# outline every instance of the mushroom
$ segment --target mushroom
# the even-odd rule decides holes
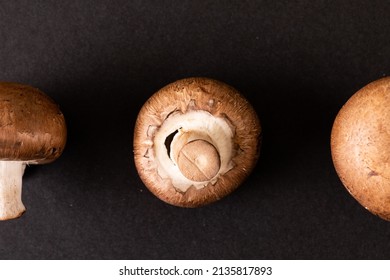
[[[134,152],[135,164],[140,177],[148,189],[162,200],[170,204],[183,207],[198,207],[216,201],[229,194],[239,186],[250,173],[254,167],[259,155],[261,128],[256,112],[246,99],[235,89],[221,82],[206,78],[188,78],[177,81],[162,88],[149,99],[140,110],[135,126],[134,139]]]
[[[343,184],[353,197],[364,207],[371,212],[386,220],[390,220],[390,77],[386,77],[373,82],[362,88],[351,97],[341,109],[336,118],[332,129],[331,138],[331,146],[332,156],[335,168]]]
[[[22,178],[26,165],[35,164],[42,164],[51,162],[60,156],[64,148],[66,140],[66,129],[64,117],[55,103],[47,96],[39,90],[29,86],[14,83],[0,82],[0,220],[4,220],[16,218],[20,216],[25,212],[25,208],[22,202],[21,196],[22,192]]]

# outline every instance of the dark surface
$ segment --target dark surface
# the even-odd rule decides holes
[[[390,1],[318,1],[78,1],[27,1],[2,1],[0,7],[0,80],[24,83],[40,88],[60,104],[68,125],[68,144],[62,157],[50,165],[29,167],[24,177],[23,199],[28,211],[19,219],[0,223],[0,258],[7,259],[327,259],[381,259],[390,257],[390,224],[369,213],[352,198],[340,183],[332,164],[329,145],[330,130],[335,116],[342,105],[352,94],[367,83],[390,73]],[[221,80],[240,90],[256,108],[264,127],[264,140],[260,160],[253,174],[235,193],[217,203],[198,209],[182,209],[165,204],[153,196],[144,186],[136,173],[132,156],[132,134],[136,116],[143,103],[159,88],[178,79],[192,76],[204,76]]]

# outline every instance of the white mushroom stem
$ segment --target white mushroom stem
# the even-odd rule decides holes
[[[200,111],[189,111],[184,114],[178,113],[172,113],[165,121],[156,134],[153,140],[158,173],[161,178],[171,180],[172,184],[178,191],[185,192],[192,186],[198,189],[206,187],[209,183],[215,184],[219,176],[224,174],[233,168],[232,158],[236,155],[233,143],[233,137],[234,133],[231,126],[225,118],[215,117],[208,112],[199,110]],[[187,163],[180,166],[179,154],[183,151],[183,147],[190,143],[195,143],[196,140],[200,146],[200,152],[193,150],[200,155],[194,162],[189,158]],[[166,143],[167,137],[174,134],[173,138],[170,143]],[[199,172],[191,172],[191,164],[194,171],[201,171]],[[196,173],[203,173],[204,177]],[[203,161],[204,158],[204,163],[195,161]],[[169,148],[165,146],[168,144]],[[201,166],[205,167],[204,170]]]
[[[6,220],[16,218],[20,216],[25,212],[25,208],[22,202],[21,196],[22,194],[22,177],[25,169],[26,163],[22,161],[0,161],[0,220]]]

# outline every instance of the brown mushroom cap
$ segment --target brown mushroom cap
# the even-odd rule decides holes
[[[0,82],[0,160],[13,161],[25,161],[31,164],[35,163],[39,164],[51,162],[60,156],[64,148],[66,140],[66,127],[64,117],[59,108],[49,97],[37,89],[29,86],[14,83]]]
[[[153,95],[140,110],[136,123],[134,135],[134,157],[137,170],[144,184],[158,197],[164,201],[173,205],[185,207],[198,207],[216,201],[229,194],[239,186],[249,174],[254,167],[259,155],[261,127],[255,111],[245,98],[235,89],[221,82],[206,78],[190,78],[180,80],[166,86]],[[231,158],[228,163],[223,156],[223,148],[216,143],[223,139],[210,140],[213,136],[205,135],[196,142],[205,148],[202,155],[203,167],[213,169],[203,179],[198,172],[198,168],[194,169],[192,178],[195,183],[184,191],[174,185],[172,179],[162,176],[159,172],[159,168],[157,145],[162,146],[165,139],[166,153],[169,154],[169,134],[165,138],[157,137],[166,123],[174,118],[175,114],[183,116],[195,112],[202,112],[198,115],[208,115],[217,122],[222,121],[232,132],[231,140],[233,149]],[[220,172],[211,180],[206,177],[213,177],[216,168],[221,168]],[[206,179],[203,186],[197,186],[196,182]],[[182,162],[178,162],[182,169],[190,167]],[[203,161],[205,152],[209,154],[209,161]],[[186,129],[178,124],[177,131]],[[192,177],[187,169],[185,177]],[[206,133],[202,130],[195,133],[196,135]],[[196,140],[195,136],[187,145]],[[206,140],[210,145],[205,144],[202,140]],[[181,158],[175,155],[170,158]],[[223,167],[227,171],[221,173]],[[186,131],[181,135],[187,135]]]
[[[390,77],[386,77],[371,83],[364,87],[352,96],[341,109],[336,118],[333,127],[331,137],[331,144],[332,156],[335,168],[343,184],[355,199],[368,210],[386,220],[390,220]]]

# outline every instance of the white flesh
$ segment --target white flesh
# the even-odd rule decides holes
[[[21,199],[22,191],[22,177],[25,169],[26,163],[22,161],[0,161],[0,220],[6,220],[16,218],[22,215],[25,210],[24,206]]]
[[[154,144],[157,166],[158,164],[158,172],[161,178],[166,179],[171,179],[173,186],[179,191],[184,192],[192,186],[198,189],[205,187],[209,183],[215,184],[219,175],[223,174],[232,169],[233,165],[231,160],[234,156],[233,137],[234,132],[227,122],[224,118],[215,117],[206,111],[191,111],[184,114],[178,113],[171,114],[164,122],[156,134],[154,140]],[[201,139],[206,141],[213,145],[217,150],[219,154],[221,163],[220,169],[216,176],[209,181],[201,182],[193,181],[185,177],[181,172],[176,162],[178,153],[185,144],[196,139]],[[171,150],[169,156],[165,143],[166,138],[177,130],[177,132],[172,141],[170,147]]]

